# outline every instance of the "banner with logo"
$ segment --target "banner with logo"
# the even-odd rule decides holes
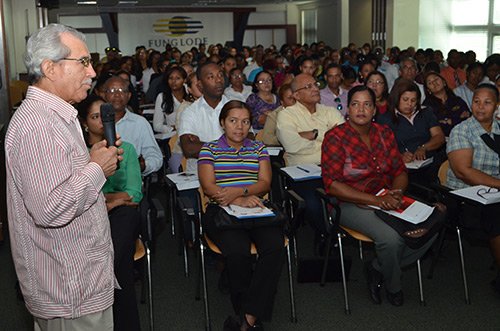
[[[123,54],[131,55],[135,53],[135,47],[141,45],[147,48],[152,48],[162,52],[167,44],[178,48],[182,51],[186,51],[203,43],[207,45],[219,43],[223,44],[227,41],[233,41],[233,17],[232,13],[186,13],[134,14],[124,13],[118,15],[119,41],[119,47]]]

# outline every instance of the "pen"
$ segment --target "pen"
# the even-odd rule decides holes
[[[310,173],[310,171],[306,169],[299,166],[297,166],[297,168],[307,173]]]
[[[228,209],[232,212],[234,212],[234,211],[231,206],[232,205],[228,205]]]

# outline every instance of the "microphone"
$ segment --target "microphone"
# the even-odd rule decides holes
[[[108,103],[105,103],[100,106],[100,115],[104,130],[104,136],[107,142],[107,147],[115,146],[116,142],[115,116],[115,111],[112,105]],[[120,165],[119,161],[117,161],[117,171]]]
[[[108,103],[105,103],[100,106],[100,115],[104,130],[104,136],[107,142],[107,147],[115,146],[116,140],[115,117],[115,111],[112,105]]]

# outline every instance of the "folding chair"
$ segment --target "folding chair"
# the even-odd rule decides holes
[[[331,245],[334,235],[337,235],[340,257],[344,299],[344,309],[346,314],[351,314],[349,303],[347,285],[342,238],[348,236],[349,236],[359,241],[360,257],[363,260],[362,249],[362,242],[373,242],[373,240],[364,234],[344,226],[340,225],[341,209],[336,198],[328,195],[322,188],[317,188],[316,192],[320,199],[322,204],[323,214],[328,234],[326,249],[321,281],[321,286],[323,286],[325,282],[327,268],[328,264]],[[420,304],[425,305],[422,280],[420,258],[416,262],[417,266],[418,280],[419,284]],[[329,206],[332,209],[329,211]]]

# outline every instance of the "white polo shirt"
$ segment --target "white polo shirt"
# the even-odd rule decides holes
[[[224,133],[219,121],[219,115],[224,104],[229,101],[226,96],[223,95],[221,100],[215,109],[210,106],[202,96],[181,113],[180,118],[178,132],[179,137],[185,134],[190,134],[198,136],[201,142],[209,142],[217,139]],[[197,173],[197,159],[189,158],[187,161],[187,172]]]

